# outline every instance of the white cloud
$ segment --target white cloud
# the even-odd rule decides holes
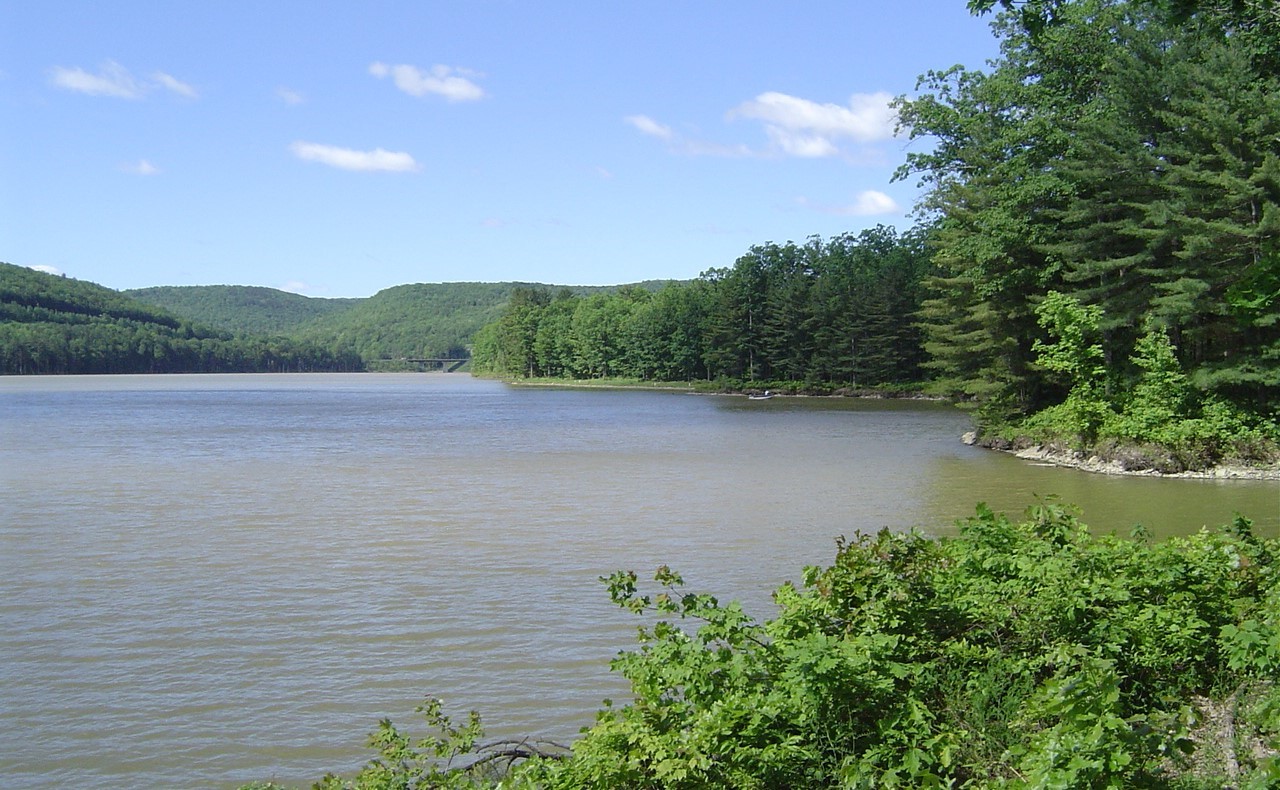
[[[824,213],[842,216],[876,216],[896,213],[902,211],[900,206],[891,196],[876,190],[867,190],[858,194],[851,204],[833,206],[815,205],[802,198],[798,202],[802,205]]]
[[[164,72],[156,72],[153,76],[154,81],[164,88],[172,92],[188,98],[198,98],[198,93],[195,88],[188,84],[183,82]]]
[[[275,94],[285,103],[289,105],[298,105],[305,102],[305,97],[300,93],[284,87],[278,87]]]
[[[853,94],[848,105],[822,104],[777,92],[766,92],[730,111],[729,118],[745,118],[760,121],[774,146],[789,155],[800,157],[826,157],[840,153],[836,140],[849,139],[863,143],[891,139],[894,133],[896,115],[890,104],[892,97],[889,93]]]
[[[868,143],[893,138],[896,116],[890,105],[893,97],[889,93],[854,94],[848,106],[821,104],[776,92],[767,92],[727,112],[728,119],[742,118],[760,121],[770,142],[769,150],[755,150],[744,144],[732,145],[682,137],[671,128],[645,115],[625,116],[624,121],[645,134],[671,143],[672,150],[696,156],[749,157],[781,154],[800,158],[818,158],[842,155],[852,161],[859,157],[841,150],[840,142],[847,140]]]
[[[278,290],[296,294],[305,295],[314,290],[310,285],[304,282],[296,280],[291,280],[278,287]]]
[[[901,211],[899,204],[890,196],[882,192],[874,190],[867,190],[857,196],[854,203],[846,207],[845,212],[853,216],[869,216],[889,214]]]
[[[27,268],[57,276],[65,275],[63,271],[55,267],[47,265],[34,265]]]
[[[123,164],[120,169],[124,172],[137,175],[146,176],[156,175],[160,173],[160,169],[146,159],[141,159],[136,162],[131,162]]]
[[[631,125],[644,134],[666,140],[672,139],[674,134],[670,127],[661,124],[646,115],[632,115],[624,117],[624,121]]]
[[[766,133],[773,144],[787,155],[804,158],[819,158],[833,156],[839,152],[839,148],[828,139],[820,135],[800,134],[770,126],[766,126]]]
[[[54,67],[51,71],[51,81],[56,87],[85,94],[139,100],[158,87],[188,98],[195,98],[199,95],[194,87],[164,72],[155,72],[149,80],[136,78],[118,62],[107,60],[95,75],[80,68]]]
[[[378,78],[391,77],[395,85],[404,92],[417,97],[433,94],[441,96],[451,102],[476,101],[486,97],[486,92],[471,79],[484,76],[471,70],[435,64],[428,72],[408,64],[390,65],[376,61],[369,66],[368,72]]]
[[[113,61],[106,61],[97,74],[91,74],[79,68],[53,67],[51,81],[56,86],[64,89],[82,93],[130,99],[140,99],[146,92],[146,87],[135,79],[124,67]]]
[[[314,161],[344,170],[363,171],[409,172],[418,170],[419,166],[410,154],[403,152],[393,152],[380,148],[370,151],[362,151],[303,141],[297,141],[291,144],[290,149],[298,158],[309,161]]]

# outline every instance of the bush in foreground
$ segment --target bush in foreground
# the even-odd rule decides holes
[[[887,532],[840,542],[833,566],[806,569],[802,583],[778,589],[778,617],[759,625],[736,605],[685,591],[679,575],[663,567],[654,578],[661,591],[641,593],[634,573],[620,572],[604,580],[616,603],[644,617],[638,650],[621,654],[613,664],[632,684],[632,703],[605,707],[570,750],[553,754],[526,744],[484,745],[478,716],[456,727],[432,700],[422,709],[436,734],[414,742],[386,721],[371,740],[380,755],[351,780],[325,777],[319,788],[475,787],[1060,787],[1272,787],[1280,775],[1280,540],[1258,539],[1244,518],[1221,530],[1159,542],[1090,535],[1070,509],[1051,502],[1032,508],[1020,523],[981,507],[953,539]]]

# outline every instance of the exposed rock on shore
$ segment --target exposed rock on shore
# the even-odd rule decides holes
[[[1261,466],[1224,465],[1198,470],[1177,469],[1166,459],[1161,459],[1142,447],[1111,447],[1106,454],[1086,452],[1063,446],[1034,444],[990,438],[981,438],[974,432],[967,432],[962,437],[963,443],[1009,453],[1023,459],[1045,464],[1074,468],[1089,472],[1114,475],[1151,476],[1178,478],[1280,480],[1280,465]]]

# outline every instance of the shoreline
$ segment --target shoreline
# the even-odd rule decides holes
[[[1260,467],[1221,465],[1203,470],[1190,470],[1178,472],[1163,472],[1153,469],[1127,469],[1118,461],[1073,450],[1067,450],[1041,445],[1005,448],[985,444],[978,440],[975,432],[969,431],[960,438],[965,444],[1012,455],[1023,460],[1098,474],[1117,476],[1148,477],[1171,479],[1235,480],[1280,481],[1280,466]]]
[[[762,388],[732,389],[720,389],[701,386],[704,382],[648,382],[620,379],[514,379],[476,374],[472,373],[473,377],[497,380],[514,387],[545,387],[570,389],[643,390],[666,391],[702,395],[747,396],[764,392]],[[773,398],[813,398],[891,400],[946,401],[943,397],[924,394],[916,389],[903,391],[866,389],[852,390],[843,388],[833,392],[796,392],[772,391]]]
[[[1162,472],[1153,468],[1127,469],[1120,461],[1078,451],[1042,445],[1000,447],[979,440],[974,430],[961,435],[961,441],[968,445],[1005,453],[1029,462],[1112,476],[1143,477],[1170,479],[1280,481],[1280,465],[1265,467],[1221,465],[1209,469],[1174,472]],[[643,390],[666,391],[702,395],[748,396],[753,390],[720,390],[702,389],[692,384],[639,382],[614,380],[563,380],[543,379],[525,380],[499,379],[512,386],[533,387],[554,387],[574,389]],[[916,392],[888,393],[866,390],[854,392],[848,391],[826,394],[774,393],[777,398],[843,398],[877,400],[893,399],[906,400],[946,400]]]

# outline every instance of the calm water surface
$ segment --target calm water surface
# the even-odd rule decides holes
[[[0,777],[22,787],[228,787],[262,778],[307,785],[326,771],[352,771],[369,757],[364,737],[384,715],[414,731],[413,706],[426,694],[442,696],[452,714],[479,708],[493,737],[532,735],[566,740],[591,721],[602,697],[625,698],[625,687],[606,670],[609,658],[633,643],[634,622],[610,605],[597,577],[622,567],[644,572],[666,562],[683,573],[690,587],[740,599],[767,617],[770,590],[808,565],[829,562],[837,535],[916,525],[943,534],[979,500],[1015,513],[1046,493],[1081,504],[1094,529],[1123,531],[1140,521],[1158,535],[1186,533],[1245,512],[1265,534],[1280,534],[1280,484],[1115,478],[1042,467],[960,444],[967,417],[940,404],[780,398],[765,402],[658,392],[613,392],[518,388],[458,375],[346,375],[0,378]]]

